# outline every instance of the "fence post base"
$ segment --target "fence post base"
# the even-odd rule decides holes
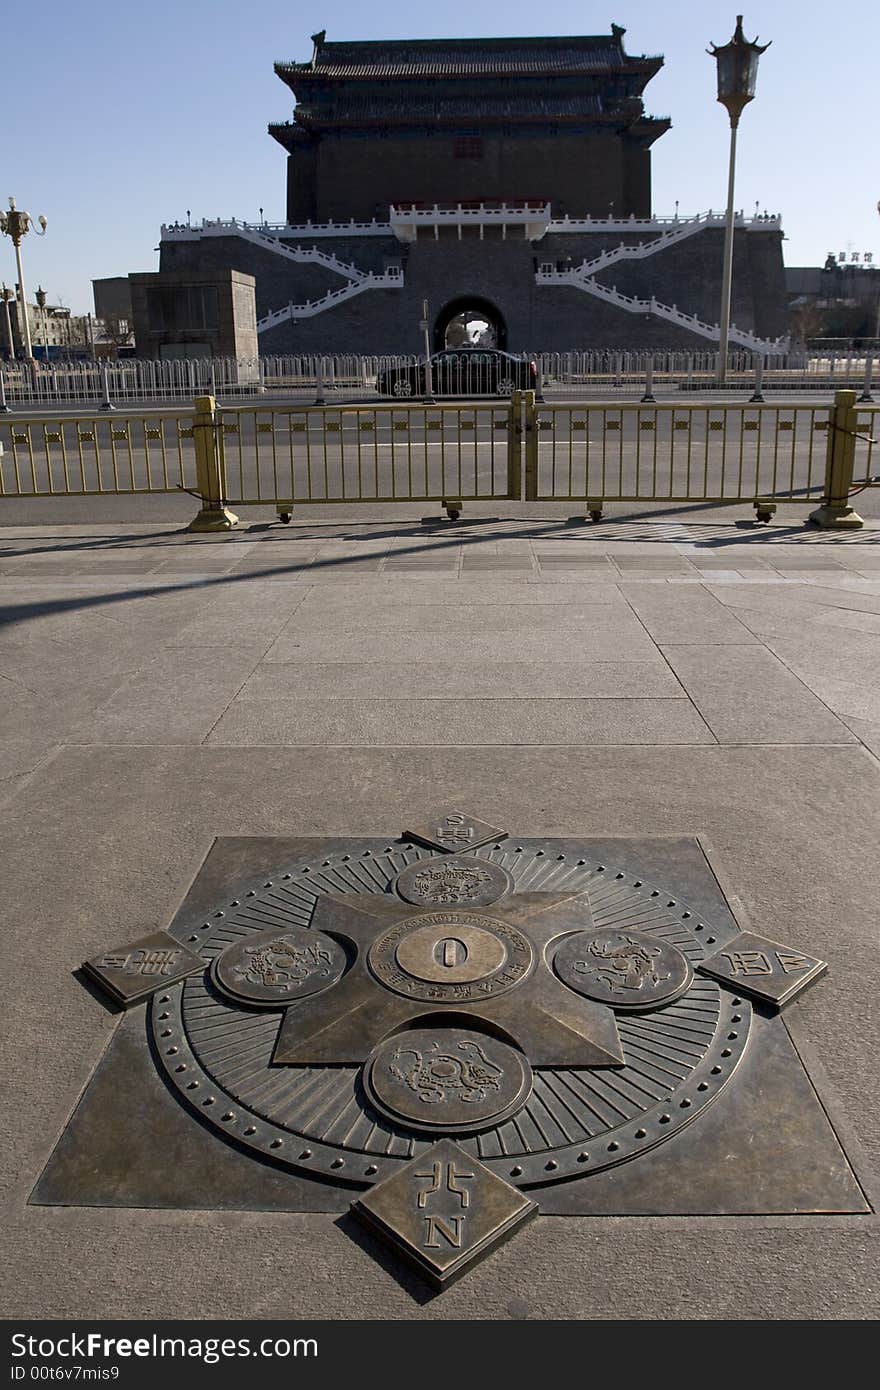
[[[829,418],[825,487],[820,506],[809,515],[809,522],[823,529],[857,529],[863,526],[863,520],[848,503],[853,481],[857,432],[856,392],[852,390],[840,390],[835,393],[834,402]]]
[[[850,505],[840,505],[824,504],[809,514],[808,520],[813,524],[823,529],[859,529],[865,524],[862,518]]]
[[[224,505],[217,507],[206,505],[198,513],[187,526],[187,532],[208,532],[227,531],[237,526],[240,518]]]
[[[238,524],[238,518],[227,506],[225,500],[225,465],[222,430],[218,433],[215,397],[209,396],[196,399],[193,427],[198,494],[203,506],[187,527],[188,532],[214,532],[230,530]]]

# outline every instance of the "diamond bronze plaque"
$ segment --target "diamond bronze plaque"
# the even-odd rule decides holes
[[[445,1138],[351,1206],[354,1213],[397,1249],[437,1290],[447,1287],[493,1247],[512,1234],[514,1230],[536,1214],[538,1206],[456,1144]]]
[[[737,988],[755,998],[780,1010],[828,971],[826,963],[803,952],[749,932],[744,932],[698,966],[699,972]]]
[[[84,962],[82,968],[117,1004],[124,1008],[129,1008],[151,997],[156,990],[178,981],[195,971],[204,972],[205,961],[165,932],[156,932],[120,948],[116,948]]]
[[[89,961],[86,970],[125,1004],[154,993],[145,1028],[137,1015],[123,1021],[31,1198],[40,1203],[190,1207],[224,1210],[343,1210],[356,1195],[355,1211],[437,1287],[443,1287],[536,1210],[561,1214],[739,1214],[865,1211],[864,1197],[782,1019],[750,1004],[750,995],[780,1007],[826,969],[815,957],[738,929],[696,840],[514,840],[455,810],[427,818],[421,832],[395,840],[219,840],[170,929]],[[471,847],[446,843],[440,834],[449,819]]]
[[[446,853],[476,849],[491,842],[506,839],[507,832],[492,826],[456,809],[442,809],[429,817],[425,822],[403,832],[404,838],[417,840],[430,848],[438,849]]]

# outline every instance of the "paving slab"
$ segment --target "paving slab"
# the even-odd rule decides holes
[[[773,654],[757,646],[733,650],[729,647],[692,645],[661,648],[675,674],[720,743],[772,743],[848,743],[851,737],[845,726]]]
[[[499,662],[491,665],[432,662],[405,664],[364,664],[322,663],[260,664],[235,697],[238,701],[272,699],[448,699],[451,691],[458,697],[515,699],[582,698],[687,698],[664,660],[649,662]]]
[[[287,699],[246,700],[232,704],[217,722],[207,741],[213,745],[410,747],[435,746],[441,741],[453,748],[494,745],[625,744],[695,744],[713,742],[713,736],[690,703],[679,699],[485,699],[473,696],[467,699],[393,700],[379,698],[371,701]],[[841,727],[841,742],[853,737]]]
[[[367,610],[375,603],[394,604],[411,608],[423,605],[485,605],[505,608],[511,605],[538,604],[566,605],[572,603],[613,605],[624,610],[627,606],[615,583],[599,584],[577,580],[563,586],[553,583],[542,583],[537,577],[521,578],[478,578],[472,581],[426,577],[417,584],[389,575],[387,570],[377,579],[366,578],[348,583],[341,581],[333,586],[311,591],[306,602],[328,612],[358,603]]]
[[[457,633],[510,634],[512,647],[518,640],[519,629],[543,629],[551,633],[564,629],[579,634],[582,641],[586,631],[616,629],[624,635],[637,631],[630,615],[620,603],[575,603],[547,605],[531,604],[521,605],[514,600],[502,607],[470,604],[466,592],[457,604],[416,606],[398,601],[382,603],[372,610],[356,600],[345,607],[338,603],[328,608],[314,592],[298,607],[284,635],[290,637],[292,630],[344,633],[379,631],[435,633],[450,645],[449,653],[452,657]],[[744,640],[754,640],[746,631]]]
[[[654,641],[662,645],[678,643],[754,644],[755,638],[740,622],[715,599],[701,590],[687,591],[626,583],[620,589]]]
[[[189,646],[182,651],[163,649],[154,652],[147,666],[122,682],[110,698],[99,704],[86,716],[75,722],[67,735],[67,742],[86,744],[169,744],[200,743],[207,737],[255,668],[261,654],[237,649],[224,652],[223,661],[218,661],[216,648]],[[198,699],[192,699],[194,689],[198,689]]]
[[[358,633],[342,631],[330,645],[319,634],[287,628],[268,652],[265,659],[270,662],[304,661],[311,663],[329,660],[346,663],[365,662],[434,662],[437,658],[438,636],[430,631],[398,632],[376,628]],[[634,618],[629,621],[623,614],[619,622],[609,626],[593,626],[586,624],[568,629],[562,622],[552,631],[524,628],[517,631],[515,637],[516,659],[530,662],[578,660],[651,661],[656,655],[656,647]],[[509,660],[512,653],[512,639],[501,626],[496,632],[457,632],[452,649],[456,663],[492,663]]]

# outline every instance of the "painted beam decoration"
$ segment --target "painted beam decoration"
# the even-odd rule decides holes
[[[437,1289],[445,1288],[540,1210],[542,1189],[637,1159],[698,1120],[731,1080],[749,1042],[753,998],[770,1014],[787,1006],[826,971],[825,963],[792,946],[712,924],[673,894],[573,851],[572,840],[522,841],[454,806],[431,813],[383,851],[332,851],[322,864],[288,868],[194,923],[186,945],[168,933],[156,933],[87,961],[83,971],[125,1009],[149,998],[152,1051],[178,1099],[222,1139],[283,1169],[359,1189],[351,1211]]]

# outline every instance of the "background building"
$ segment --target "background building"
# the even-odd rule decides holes
[[[792,336],[796,341],[833,340],[858,347],[867,344],[880,346],[880,268],[876,267],[870,254],[867,262],[847,262],[831,252],[823,267],[792,267],[785,270],[785,278],[791,313]]]
[[[222,269],[197,271],[133,274],[128,276],[137,356],[150,359],[226,357],[253,359],[258,355],[253,277],[235,271]]]
[[[445,345],[448,326],[463,314],[480,315],[500,346],[515,350],[637,346],[703,348],[717,344],[725,218],[721,211],[693,217],[654,217],[651,205],[651,148],[671,122],[645,114],[642,93],[664,60],[625,53],[622,28],[614,25],[610,35],[564,38],[477,39],[333,43],[316,33],[309,61],[276,63],[276,72],[297,99],[292,120],[268,128],[287,152],[287,223],[277,226],[220,221],[162,227],[160,270],[180,275],[235,269],[255,277],[260,353],[356,350],[369,353],[422,351],[422,305],[427,299],[435,348]],[[736,219],[731,345],[767,351],[788,332],[780,219],[766,215]]]
[[[133,355],[135,348],[131,292],[127,275],[97,279],[92,281],[95,312],[95,352],[98,357],[116,357],[120,355]]]
[[[27,310],[33,354],[36,359],[88,356],[91,350],[93,326],[88,315],[73,315],[67,306],[49,303],[45,292],[38,288],[34,303],[28,303]],[[21,308],[16,294],[8,303],[15,357],[24,357],[26,353],[22,330]],[[5,311],[0,326],[0,339],[4,355],[9,355],[5,316]]]

